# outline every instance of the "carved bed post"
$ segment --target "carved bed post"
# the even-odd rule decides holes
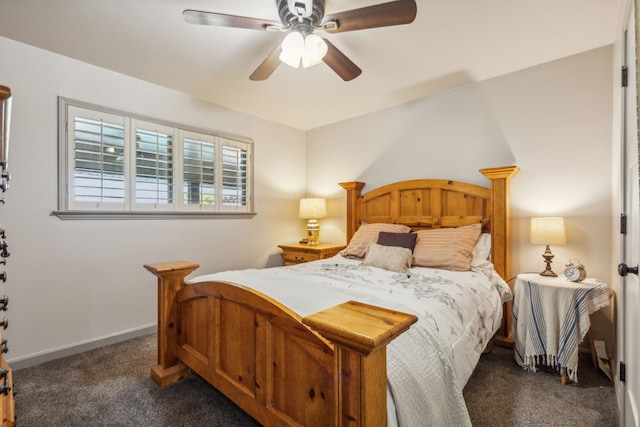
[[[188,375],[188,369],[179,362],[176,354],[178,346],[177,327],[176,323],[177,319],[176,306],[174,302],[176,294],[183,286],[185,277],[198,268],[198,264],[182,261],[168,262],[143,265],[146,269],[158,277],[158,357],[157,364],[151,367],[151,376],[158,385],[163,386],[170,384]]]
[[[354,301],[350,301],[303,318],[302,322],[326,337],[334,344],[339,366],[338,390],[339,400],[338,412],[339,416],[338,425],[343,426],[378,427],[387,425],[386,385],[387,381],[386,368],[386,345],[409,328],[417,320],[416,316]]]
[[[510,180],[520,169],[515,166],[481,169],[480,172],[491,180],[491,187],[492,193],[491,204],[492,254],[492,260],[495,269],[505,281],[510,279],[510,204],[509,200],[510,184]],[[506,314],[503,318],[502,326],[496,335],[496,343],[502,346],[509,347],[513,347],[513,340],[511,334],[511,302],[506,302],[503,307]]]
[[[339,183],[339,185],[347,191],[347,209],[346,240],[348,243],[359,226],[357,218],[361,215],[355,215],[355,210],[358,209],[357,200],[361,195],[361,191],[365,184],[366,183],[354,181],[350,182]]]

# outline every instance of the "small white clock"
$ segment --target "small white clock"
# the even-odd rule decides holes
[[[564,274],[567,279],[574,282],[580,282],[586,278],[586,271],[584,267],[578,259],[573,259],[568,262],[565,266]]]

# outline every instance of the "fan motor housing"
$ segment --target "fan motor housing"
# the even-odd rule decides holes
[[[293,26],[299,22],[297,14],[289,8],[289,0],[277,0],[278,11],[281,21],[286,27]],[[311,14],[307,17],[303,18],[302,22],[313,27],[318,26],[324,16],[325,5],[323,0],[312,0],[312,9]],[[299,2],[304,6],[305,2]]]

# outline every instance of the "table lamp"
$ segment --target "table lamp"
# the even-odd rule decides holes
[[[550,245],[562,245],[566,244],[566,238],[564,224],[564,219],[561,217],[547,217],[543,218],[531,218],[530,225],[530,244],[541,244],[546,245],[546,250],[542,256],[545,260],[546,266],[545,270],[540,273],[542,276],[557,277],[557,273],[553,272],[550,265],[554,256],[551,252]]]
[[[304,198],[300,200],[299,211],[299,218],[308,219],[306,230],[307,233],[306,237],[309,242],[306,244],[313,246],[318,244],[320,228],[317,219],[327,216],[326,201],[324,198]]]

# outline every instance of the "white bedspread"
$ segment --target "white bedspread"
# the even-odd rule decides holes
[[[281,302],[303,317],[350,300],[354,300],[415,314],[420,320],[389,345],[387,361],[388,383],[395,405],[398,424],[404,426],[444,425],[448,426],[471,425],[462,394],[462,389],[473,371],[483,349],[500,324],[502,313],[502,295],[509,295],[508,286],[494,275],[479,269],[465,273],[423,268],[413,268],[410,276],[362,265],[360,261],[345,258],[339,255],[332,258],[288,267],[254,270],[229,271],[193,278],[189,283],[212,280],[230,281],[253,288]]]

